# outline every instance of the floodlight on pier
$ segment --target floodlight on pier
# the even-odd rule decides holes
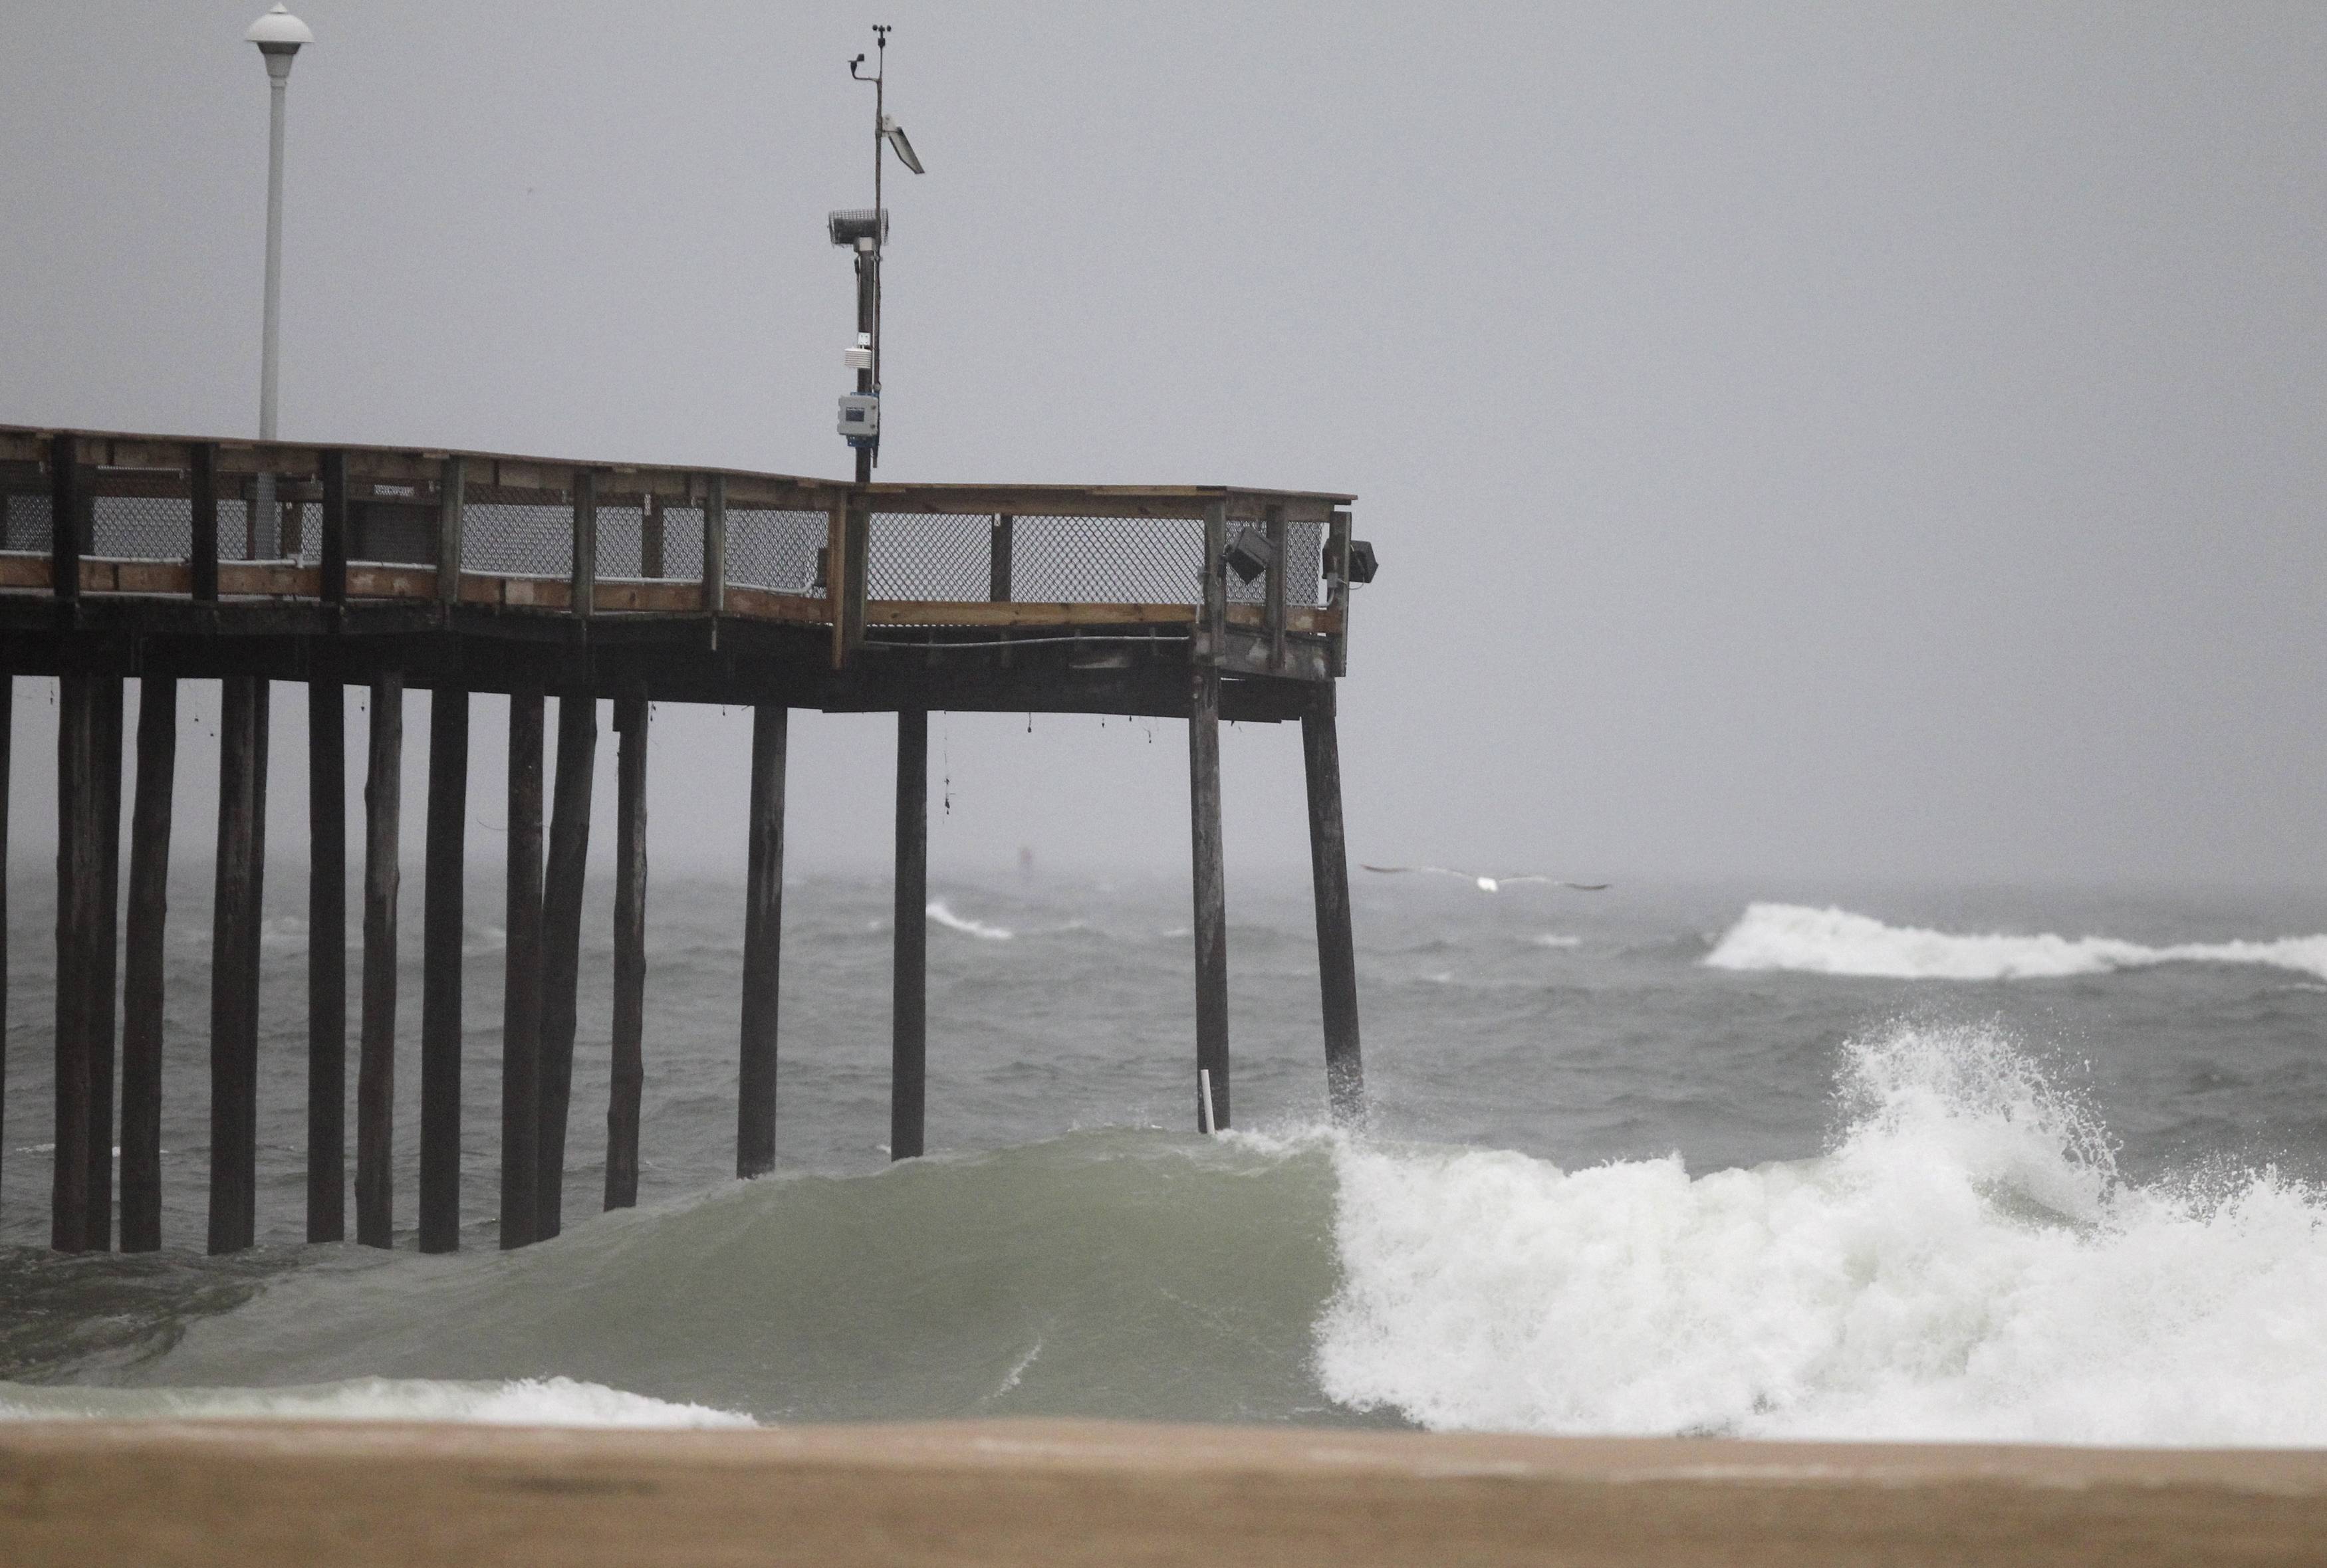
[[[1227,567],[1234,572],[1239,582],[1248,584],[1267,570],[1274,561],[1275,553],[1267,536],[1258,528],[1248,526],[1239,529],[1226,547],[1222,559]]]
[[[1374,580],[1378,570],[1376,549],[1369,540],[1350,539],[1347,546],[1346,578],[1350,583],[1359,584],[1369,583]],[[1329,542],[1323,555],[1323,574],[1330,578],[1343,567],[1341,548]]]
[[[853,247],[864,241],[870,241],[876,246],[885,244],[888,237],[888,214],[883,210],[876,215],[873,210],[845,210],[832,211],[828,216],[828,232],[832,243],[836,247]]]

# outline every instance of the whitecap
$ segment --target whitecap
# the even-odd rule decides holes
[[[1010,929],[957,915],[943,900],[929,901],[926,910],[928,917],[945,928],[986,940],[1011,940],[1015,934]]]
[[[1749,971],[1776,970],[1855,976],[1984,980],[2073,976],[2177,962],[2257,965],[2285,968],[2327,979],[2327,935],[2255,940],[2150,946],[2106,937],[2065,938],[2052,934],[1954,934],[1921,928],[1894,926],[1840,909],[1760,902],[1751,904],[1702,960],[1709,967]]]
[[[668,1401],[563,1377],[488,1383],[418,1379],[361,1378],[335,1383],[267,1388],[111,1388],[0,1384],[0,1420],[278,1418],[348,1421],[431,1421],[496,1425],[656,1428],[733,1428],[756,1425],[748,1414],[691,1403]]]

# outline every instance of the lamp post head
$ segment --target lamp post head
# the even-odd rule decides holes
[[[279,81],[287,79],[294,56],[301,46],[313,42],[313,33],[305,23],[289,13],[282,4],[276,4],[248,28],[245,39],[259,47],[270,77]]]

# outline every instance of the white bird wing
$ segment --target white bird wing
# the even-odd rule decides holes
[[[1612,884],[1608,882],[1590,883],[1564,880],[1543,874],[1523,874],[1495,878],[1500,884],[1539,883],[1577,891],[1607,891]]]
[[[1475,883],[1479,879],[1474,873],[1436,866],[1386,866],[1361,863],[1361,869],[1377,873],[1394,874],[1423,873],[1453,876]]]

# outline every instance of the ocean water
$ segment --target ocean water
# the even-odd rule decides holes
[[[222,1261],[200,1256],[207,1130],[207,889],[191,867],[173,892],[164,1254],[58,1259],[46,1252],[51,918],[30,866],[14,880],[6,1112],[0,1158],[0,1414],[260,1414],[651,1425],[1031,1414],[1550,1432],[2315,1445],[2327,1432],[2327,896],[1991,888],[1626,886],[1594,895],[1360,877],[1356,912],[1371,1121],[1354,1132],[1326,1127],[1311,917],[1304,878],[1244,874],[1230,885],[1234,1132],[1206,1140],[1194,1126],[1188,901],[1178,877],[939,880],[930,904],[930,1157],[887,1162],[889,890],[882,880],[808,879],[787,887],[778,1172],[732,1181],[741,889],[663,877],[653,887],[640,1208],[602,1215],[608,955],[604,888],[593,896],[562,1237],[513,1255],[496,1250],[500,895],[485,876],[471,888],[464,1251],[435,1258],[411,1251],[417,1120],[417,966],[406,967],[396,1252],[303,1245],[304,927],[279,914],[268,927],[258,1250]],[[295,878],[281,879],[269,907],[303,908]]]

